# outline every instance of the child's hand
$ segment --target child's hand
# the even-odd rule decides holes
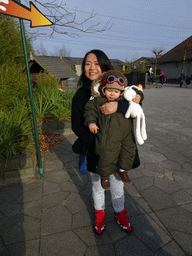
[[[93,123],[92,123],[89,125],[89,129],[92,133],[97,134],[97,130],[99,129],[97,125]]]

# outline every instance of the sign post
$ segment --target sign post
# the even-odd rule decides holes
[[[27,76],[28,79],[29,93],[31,105],[32,113],[34,128],[34,134],[36,145],[37,154],[37,158],[39,166],[40,177],[43,178],[43,173],[42,162],[40,148],[38,133],[36,118],[35,110],[34,106],[33,97],[32,87],[30,71],[28,59],[27,48],[25,33],[24,27],[23,20],[20,19],[20,25],[21,33],[22,37],[23,45],[25,60]]]
[[[23,45],[24,54],[26,67],[27,77],[28,79],[29,93],[31,105],[32,113],[34,128],[34,135],[36,146],[37,154],[37,158],[39,167],[40,177],[43,178],[42,158],[41,157],[40,147],[38,133],[34,104],[33,99],[33,95],[31,79],[29,64],[27,50],[27,46],[25,32],[23,21],[23,19],[26,19],[31,21],[31,27],[43,26],[52,25],[52,21],[51,23],[30,1],[31,8],[30,9],[21,4],[20,5],[20,0],[17,2],[13,0],[1,0],[0,10],[0,14],[1,13],[19,18],[20,22],[20,26]]]

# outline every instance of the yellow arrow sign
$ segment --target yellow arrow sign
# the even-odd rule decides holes
[[[0,0],[0,13],[1,13],[15,17],[16,17],[24,19],[32,21],[31,22],[31,27],[46,26],[52,25],[53,23],[49,20],[36,8],[34,4],[30,1],[30,8],[27,7],[19,3],[14,0]]]

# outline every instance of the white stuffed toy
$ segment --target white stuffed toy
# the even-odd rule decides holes
[[[136,95],[136,91],[132,88],[141,89],[136,86],[132,85],[133,86],[126,87],[124,93],[124,97],[128,102],[129,100],[129,107],[125,115],[125,118],[130,118],[128,117],[136,118],[135,133],[136,140],[138,144],[142,145],[147,138],[146,130],[145,117],[142,107],[138,104],[134,103],[132,100]]]

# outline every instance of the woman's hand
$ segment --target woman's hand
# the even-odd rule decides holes
[[[141,96],[138,94],[136,94],[135,98],[132,99],[133,102],[139,104],[141,100]]]
[[[100,112],[101,110],[102,114],[106,115],[115,113],[116,112],[117,112],[118,107],[118,103],[116,102],[108,102],[110,103],[106,103],[100,107]]]
[[[106,115],[115,113],[116,111],[117,113],[118,106],[118,102],[108,102],[110,103],[106,103],[100,107],[100,112],[101,110],[102,114]],[[138,93],[135,97],[135,98],[132,99],[132,101],[138,104],[139,104],[141,100],[141,97]]]

